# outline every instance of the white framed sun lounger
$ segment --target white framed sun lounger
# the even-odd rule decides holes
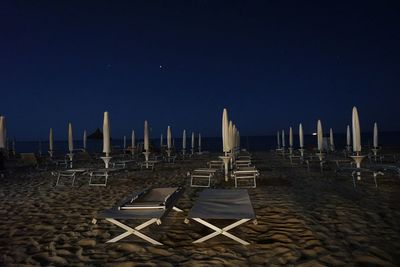
[[[87,173],[88,173],[90,178],[89,181],[89,186],[107,186],[108,178],[110,173],[115,172],[121,170],[119,169],[113,169],[109,168],[107,169],[102,169],[88,170]],[[99,181],[93,181],[95,180],[101,180]]]
[[[259,175],[259,171],[255,169],[252,169],[248,170],[237,170],[232,172],[232,178],[234,178],[235,182],[235,187],[236,189],[239,185],[239,180],[246,180],[250,183],[249,184],[248,186],[242,186],[240,187],[252,188],[256,188],[256,179]]]
[[[183,192],[183,187],[174,187],[172,188],[153,188],[147,189],[137,194],[133,194],[126,198],[118,205],[108,210],[104,211],[99,214],[99,218],[103,218],[107,221],[125,230],[125,232],[107,241],[107,243],[114,243],[130,235],[134,235],[154,245],[164,245],[139,231],[155,223],[159,226],[162,222],[162,219],[172,210],[182,212],[179,208],[175,207],[175,205]],[[118,220],[146,220],[146,221],[133,228]],[[122,207],[128,204],[136,205],[137,208],[129,209],[123,209]],[[93,223],[97,223],[97,220],[93,218]],[[160,203],[164,208],[157,207]],[[152,206],[148,204],[152,202]]]
[[[189,171],[188,176],[190,176],[190,186],[193,187],[210,187],[211,185],[211,179],[215,174],[217,170],[217,169],[200,168],[192,171],[192,173],[190,173]],[[207,182],[205,183],[200,183],[205,180]]]
[[[377,179],[378,175],[384,175],[384,174],[381,169],[367,168],[346,167],[345,167],[341,168],[336,169],[336,173],[344,172],[346,171],[351,172],[353,183],[353,187],[356,188],[356,178],[359,173],[372,173],[373,175],[374,180],[375,184],[375,187],[378,187]]]
[[[68,178],[72,179],[72,185],[73,187],[77,174],[82,174],[86,172],[88,170],[84,169],[67,169],[65,170],[60,170],[55,173],[57,173],[57,177],[56,186],[58,186],[60,182],[61,178]]]
[[[134,163],[137,161],[132,159],[131,159],[128,159],[124,160],[119,160],[112,162],[113,168],[121,168],[125,169],[126,168],[128,164]]]
[[[224,165],[223,161],[217,160],[213,160],[208,162],[207,163],[207,164],[210,169],[215,168],[219,169],[219,170],[223,171]]]
[[[251,220],[253,220],[254,225],[257,223],[254,211],[248,193],[247,189],[205,189],[200,194],[189,213],[187,218],[184,222],[188,223],[187,219],[191,219],[213,230],[214,232],[197,240],[193,241],[193,243],[201,243],[219,235],[223,235],[243,245],[248,245],[248,242],[228,232],[230,230]],[[226,227],[220,228],[205,220],[233,220],[236,221]]]

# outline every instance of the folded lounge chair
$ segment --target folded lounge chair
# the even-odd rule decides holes
[[[200,168],[192,171],[191,174],[189,171],[188,175],[190,178],[190,186],[193,187],[210,187],[211,185],[211,178],[214,177],[214,176],[217,171],[217,169],[207,168]],[[202,181],[206,181],[206,183],[202,183]]]
[[[244,245],[248,245],[249,243],[230,233],[228,231],[252,219],[254,224],[257,224],[257,222],[247,189],[237,189],[233,190],[225,189],[206,189],[201,192],[198,198],[189,212],[188,216],[185,220],[186,224],[191,219],[215,231],[214,232],[195,241],[192,243],[201,243],[211,238],[221,234],[236,241]],[[218,227],[205,220],[235,220],[235,222],[225,227],[221,228]]]
[[[183,211],[174,206],[176,204],[183,192],[183,187],[174,187],[172,188],[152,188],[146,189],[138,193],[133,194],[124,199],[121,203],[114,207],[99,214],[99,218],[103,218],[108,221],[127,231],[112,239],[106,242],[111,243],[116,242],[130,235],[135,235],[145,240],[154,245],[163,245],[163,244],[140,232],[144,228],[155,223],[160,226],[162,220],[172,209],[179,212]],[[117,220],[147,220],[134,228],[132,228]],[[97,223],[97,220],[93,218],[93,223]]]
[[[384,173],[379,169],[369,168],[365,168],[347,167],[342,167],[344,168],[340,168],[336,169],[336,174],[338,173],[347,172],[351,172],[353,182],[353,186],[355,189],[356,185],[356,178],[358,174],[363,173],[372,173],[374,178],[375,186],[378,187],[377,178],[378,175],[384,175]]]
[[[260,175],[258,170],[256,169],[239,169],[241,170],[236,170],[232,172],[232,178],[234,178],[235,182],[235,187],[237,188],[239,185],[239,181],[247,181],[247,185],[241,185],[241,187],[252,188],[256,188],[256,178]]]
[[[85,169],[67,169],[65,170],[60,170],[53,173],[56,175],[57,175],[57,179],[56,186],[58,186],[60,182],[61,178],[67,178],[72,179],[72,186],[73,186],[77,175],[82,174],[83,174],[88,171]]]

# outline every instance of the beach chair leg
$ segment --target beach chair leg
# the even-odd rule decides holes
[[[59,172],[57,179],[56,186],[58,186],[61,174]]]
[[[126,230],[126,232],[106,242],[109,243],[113,243],[118,241],[130,235],[135,235],[150,243],[154,245],[163,245],[163,244],[159,242],[140,232],[139,231],[144,228],[154,223],[155,223],[159,224],[159,220],[155,218],[149,220],[145,222],[134,228],[134,229],[112,218],[106,218],[106,220],[112,223],[125,230]]]
[[[220,228],[208,222],[203,220],[200,218],[194,218],[192,219],[207,227],[215,231],[215,232],[212,233],[199,239],[194,241],[193,243],[201,243],[209,239],[221,234],[230,238],[243,245],[247,245],[251,244],[228,232],[228,231],[250,220],[251,219],[242,219],[231,224],[223,228]]]
[[[356,188],[355,175],[356,172],[354,170],[352,173],[353,185],[353,187]]]
[[[184,211],[179,208],[175,206],[172,208],[172,209],[177,212],[182,212]]]

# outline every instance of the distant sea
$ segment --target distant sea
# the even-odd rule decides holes
[[[245,148],[251,151],[264,151],[276,148],[277,144],[277,139],[276,135],[268,135],[266,136],[245,136],[241,137],[241,148]],[[48,141],[41,141],[39,146],[39,141],[16,141],[16,145],[15,145],[17,153],[26,152],[38,152],[41,145],[42,154],[48,150]],[[400,132],[383,132],[379,134],[379,145],[383,147],[400,148]],[[222,141],[221,137],[202,137],[202,150],[204,151],[217,152],[222,150]],[[87,148],[90,153],[100,153],[102,150],[102,140],[93,140],[87,139]],[[346,134],[334,134],[334,141],[336,149],[340,149],[344,148],[346,141]],[[59,154],[66,153],[68,149],[68,145],[67,141],[54,141],[54,150]],[[313,148],[317,146],[317,136],[305,135],[304,138],[305,147],[309,149]],[[362,135],[362,145],[367,148],[371,146],[373,141],[372,133],[366,133]],[[111,143],[113,147],[119,148],[123,147],[123,139],[112,139]],[[182,146],[182,138],[175,138],[174,142],[177,150],[181,150]],[[78,149],[83,147],[83,143],[82,140],[74,140],[74,149]],[[160,147],[160,138],[156,139],[151,139],[151,143],[156,149]],[[294,147],[297,148],[299,146],[298,135],[294,135]],[[190,149],[191,143],[191,138],[187,138],[187,149]],[[198,140],[196,136],[195,143],[195,147],[197,151]],[[286,136],[286,147],[288,147],[288,136]],[[129,146],[131,141],[127,138],[127,146]],[[164,137],[164,145],[166,144],[166,140]],[[137,140],[137,142],[142,142],[142,140]]]

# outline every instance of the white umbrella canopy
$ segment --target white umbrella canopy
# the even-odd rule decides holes
[[[236,130],[237,132],[236,127],[236,125],[233,125],[232,136],[232,149],[235,150],[236,146]]]
[[[196,133],[192,132],[191,139],[191,148],[194,149],[195,145],[195,134]]]
[[[171,128],[169,125],[167,128],[167,145],[168,149],[171,149],[172,145],[172,135]]]
[[[237,131],[237,147],[240,148],[240,133],[241,132]]]
[[[229,146],[229,125],[227,109],[225,107],[223,111],[222,122],[222,134],[223,148],[223,152],[228,153],[230,149]]]
[[[317,125],[317,137],[318,149],[321,153],[323,149],[323,133],[322,124],[320,120],[318,120]]]
[[[73,142],[73,138],[72,123],[69,123],[68,126],[68,148],[70,153],[72,153],[74,148]]]
[[[374,123],[373,136],[373,146],[374,148],[378,148],[378,126],[376,122]]]
[[[147,152],[149,152],[149,129],[147,120],[145,120],[144,125],[144,150]]]
[[[186,130],[183,130],[182,145],[182,149],[185,150],[186,148]]]
[[[228,136],[229,150],[232,150],[233,148],[233,142],[232,144],[233,140],[232,139],[233,125],[232,121],[229,121],[228,134],[229,138]]]
[[[360,126],[357,108],[355,107],[353,107],[352,114],[352,124],[353,142],[353,152],[356,152],[357,154],[361,152],[361,135]]]
[[[346,138],[346,144],[349,148],[351,145],[351,136],[350,127],[351,126],[347,125]]]
[[[83,149],[86,150],[87,146],[87,132],[85,128],[83,135]]]
[[[53,130],[54,129],[50,128],[49,135],[49,151],[53,151],[54,149],[54,143]]]
[[[131,139],[131,146],[133,150],[135,147],[135,132],[136,131],[132,130]]]
[[[330,128],[330,140],[329,138],[330,142],[330,146],[332,150],[334,147],[334,141],[333,130],[334,129]]]
[[[291,149],[293,146],[293,131],[291,126],[289,129],[289,145]]]
[[[0,116],[0,148],[5,149],[6,147],[6,133],[5,118],[4,116]]]
[[[283,129],[281,135],[282,133],[282,147],[285,148],[285,132]]]
[[[304,138],[303,127],[301,123],[299,125],[299,145],[301,149],[304,147]]]
[[[200,148],[202,144],[201,135],[201,133],[199,133],[198,136],[198,147]]]
[[[109,114],[106,110],[104,113],[103,122],[103,153],[105,153],[107,157],[108,157],[111,151],[110,138],[110,127],[109,118]]]
[[[280,131],[277,131],[277,144],[279,150],[281,146],[280,141]]]

